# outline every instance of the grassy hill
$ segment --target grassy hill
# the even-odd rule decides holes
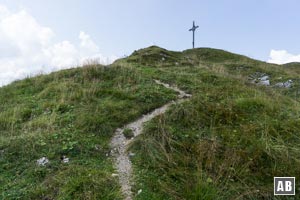
[[[113,169],[109,154],[110,150],[108,144],[115,129],[149,111],[167,102],[176,96],[173,93],[162,87],[157,86],[151,79],[144,77],[134,68],[124,67],[84,66],[86,67],[56,72],[48,75],[31,78],[13,83],[0,89],[0,125],[1,129],[0,144],[1,155],[0,160],[0,199],[120,199],[119,186],[116,178],[112,178]],[[42,157],[47,157],[51,163],[45,167],[38,167],[36,161]],[[61,162],[61,156],[67,156],[71,161],[65,164]]]
[[[141,191],[134,199],[273,199],[273,176],[296,176],[296,180],[300,178],[300,136],[299,77],[297,65],[288,66],[270,64],[221,50],[202,48],[176,52],[153,46],[148,48],[135,51],[131,56],[117,61],[110,66],[91,65],[25,79],[0,88],[0,199],[122,199],[118,178],[111,175],[114,171],[110,151],[109,142],[116,129],[138,118],[142,115],[175,99],[177,95],[172,91],[154,83],[154,78],[175,85],[193,95],[191,99],[180,104],[172,105],[168,111],[145,125],[144,133],[135,140],[129,149],[136,154],[132,159],[134,166],[134,193]],[[269,86],[260,85],[254,82],[267,75],[270,82]],[[46,156],[50,162],[45,166],[38,166],[36,160]],[[293,81],[292,87],[274,87],[278,82]],[[71,160],[66,164],[61,161],[63,155]],[[297,187],[296,194],[300,192]]]

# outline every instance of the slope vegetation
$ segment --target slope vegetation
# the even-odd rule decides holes
[[[185,51],[175,60],[162,59],[164,50],[157,47],[151,47],[135,53],[134,57],[149,55],[153,58],[154,51],[158,51],[156,60],[160,60],[160,64],[152,65],[150,59],[145,63],[135,63],[134,66],[148,76],[176,85],[194,95],[190,100],[172,107],[167,113],[156,118],[147,125],[143,135],[137,139],[130,150],[138,154],[133,160],[135,167],[136,190],[143,190],[136,199],[274,199],[273,192],[273,176],[294,176],[299,179],[300,169],[300,141],[299,98],[298,94],[299,86],[299,76],[293,71],[282,66],[269,64],[220,50],[208,49],[198,49]],[[252,74],[267,74],[270,78],[271,85],[265,86],[256,84],[251,81]],[[293,86],[289,88],[280,88],[272,86],[278,81],[292,79]],[[125,66],[131,64],[131,57],[117,62]],[[185,60],[189,60],[190,65],[184,65]],[[177,52],[172,56],[176,57]]]
[[[91,65],[25,79],[0,88],[0,199],[124,199],[114,163],[110,141],[117,130],[177,98],[177,93],[161,85],[156,84],[155,80],[175,86],[193,96],[184,102],[170,104],[166,112],[157,116],[145,124],[142,133],[132,140],[129,150],[133,168],[131,173],[134,184],[132,188],[133,199],[273,199],[273,176],[295,176],[297,181],[300,177],[300,154],[299,85],[298,64],[284,65],[273,65],[221,50],[204,48],[175,52],[154,46],[133,52],[131,56],[117,61],[110,66]],[[44,156],[49,162],[42,166],[36,162]],[[292,83],[287,87],[278,87],[279,83],[287,83]],[[269,84],[259,84],[267,78]],[[69,158],[69,162],[64,162],[63,158]]]
[[[114,171],[110,154],[109,141],[115,129],[162,105],[176,97],[174,92],[157,85],[154,81],[141,75],[137,70],[127,67],[121,67],[85,66],[86,67],[57,72],[49,75],[32,78],[16,82],[0,89],[0,134],[0,199],[121,199],[120,188],[116,177],[111,176]],[[38,166],[36,161],[44,156],[50,161],[44,166]],[[66,164],[60,159],[64,156],[70,159]]]

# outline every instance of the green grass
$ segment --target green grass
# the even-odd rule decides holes
[[[298,64],[282,65],[270,64],[220,50],[205,48],[175,52],[153,46],[135,52],[127,58],[119,60],[110,66],[91,65],[25,79],[0,88],[0,199],[122,199],[117,177],[111,176],[114,171],[110,151],[109,142],[115,130],[176,98],[176,94],[172,91],[156,84],[152,79],[157,79],[170,84],[174,84],[194,96],[183,103],[172,105],[166,113],[155,118],[146,124],[143,134],[136,138],[129,150],[133,153],[134,194],[141,190],[140,194],[133,197],[137,199],[185,199],[190,200],[213,199],[273,199],[273,176],[295,176],[297,181],[300,177],[300,121]],[[249,78],[257,73],[270,75],[271,85],[291,79],[295,82],[292,88],[280,88],[260,86],[250,83]],[[45,166],[37,166],[36,160],[44,156],[51,161]],[[63,155],[71,160],[67,163],[60,162]],[[131,137],[132,131],[126,129],[124,135]],[[298,187],[295,194],[300,192]],[[276,199],[290,199],[284,197]]]
[[[130,151],[138,153],[133,159],[136,184],[135,191],[142,189],[142,193],[135,199],[274,199],[273,192],[273,176],[294,176],[299,180],[300,168],[300,135],[299,104],[298,99],[288,93],[298,89],[297,85],[290,89],[279,89],[270,87],[258,86],[249,83],[248,76],[256,72],[267,73],[273,78],[280,77],[299,79],[298,74],[292,74],[281,66],[273,65],[217,50],[198,49],[194,51],[189,49],[190,57],[203,60],[193,66],[179,66],[167,67],[163,65],[136,65],[145,75],[176,85],[192,94],[192,98],[184,103],[172,106],[167,113],[156,118],[147,124],[143,134],[135,142]],[[126,65],[126,60],[119,61]],[[282,197],[276,199],[290,199]],[[296,193],[300,192],[298,187]],[[237,66],[241,66],[238,70]]]
[[[134,134],[132,129],[128,128],[126,128],[125,130],[124,128],[123,135],[128,139],[130,139],[134,137]]]
[[[0,161],[0,199],[121,199],[120,188],[117,179],[110,176],[113,172],[112,161],[106,154],[110,152],[109,141],[116,128],[121,127],[153,109],[162,105],[175,98],[175,93],[157,85],[151,79],[143,77],[135,68],[123,67],[84,66],[86,67],[61,71],[44,76],[40,76],[19,81],[0,89],[0,128],[0,148],[1,152]],[[41,167],[37,166],[36,160],[44,156],[50,160],[49,166]],[[63,164],[59,158],[64,155],[71,159],[68,164]]]

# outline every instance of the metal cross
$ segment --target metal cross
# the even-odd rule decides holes
[[[195,26],[195,22],[193,20],[193,26],[190,30],[189,28],[189,31],[193,31],[193,47],[194,49],[195,37],[195,31],[198,27],[199,29],[199,26]]]

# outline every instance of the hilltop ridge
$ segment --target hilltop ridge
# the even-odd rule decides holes
[[[219,62],[232,61],[236,59],[242,59],[246,61],[255,61],[252,59],[241,55],[228,52],[220,49],[206,48],[202,48],[188,49],[181,52],[177,51],[170,51],[166,49],[156,46],[149,46],[151,47],[144,48],[133,52],[126,60],[129,62],[136,62],[143,61],[142,65],[143,64],[147,64],[147,61],[155,62],[159,62],[163,63],[162,60],[167,65],[192,65],[201,61]]]

